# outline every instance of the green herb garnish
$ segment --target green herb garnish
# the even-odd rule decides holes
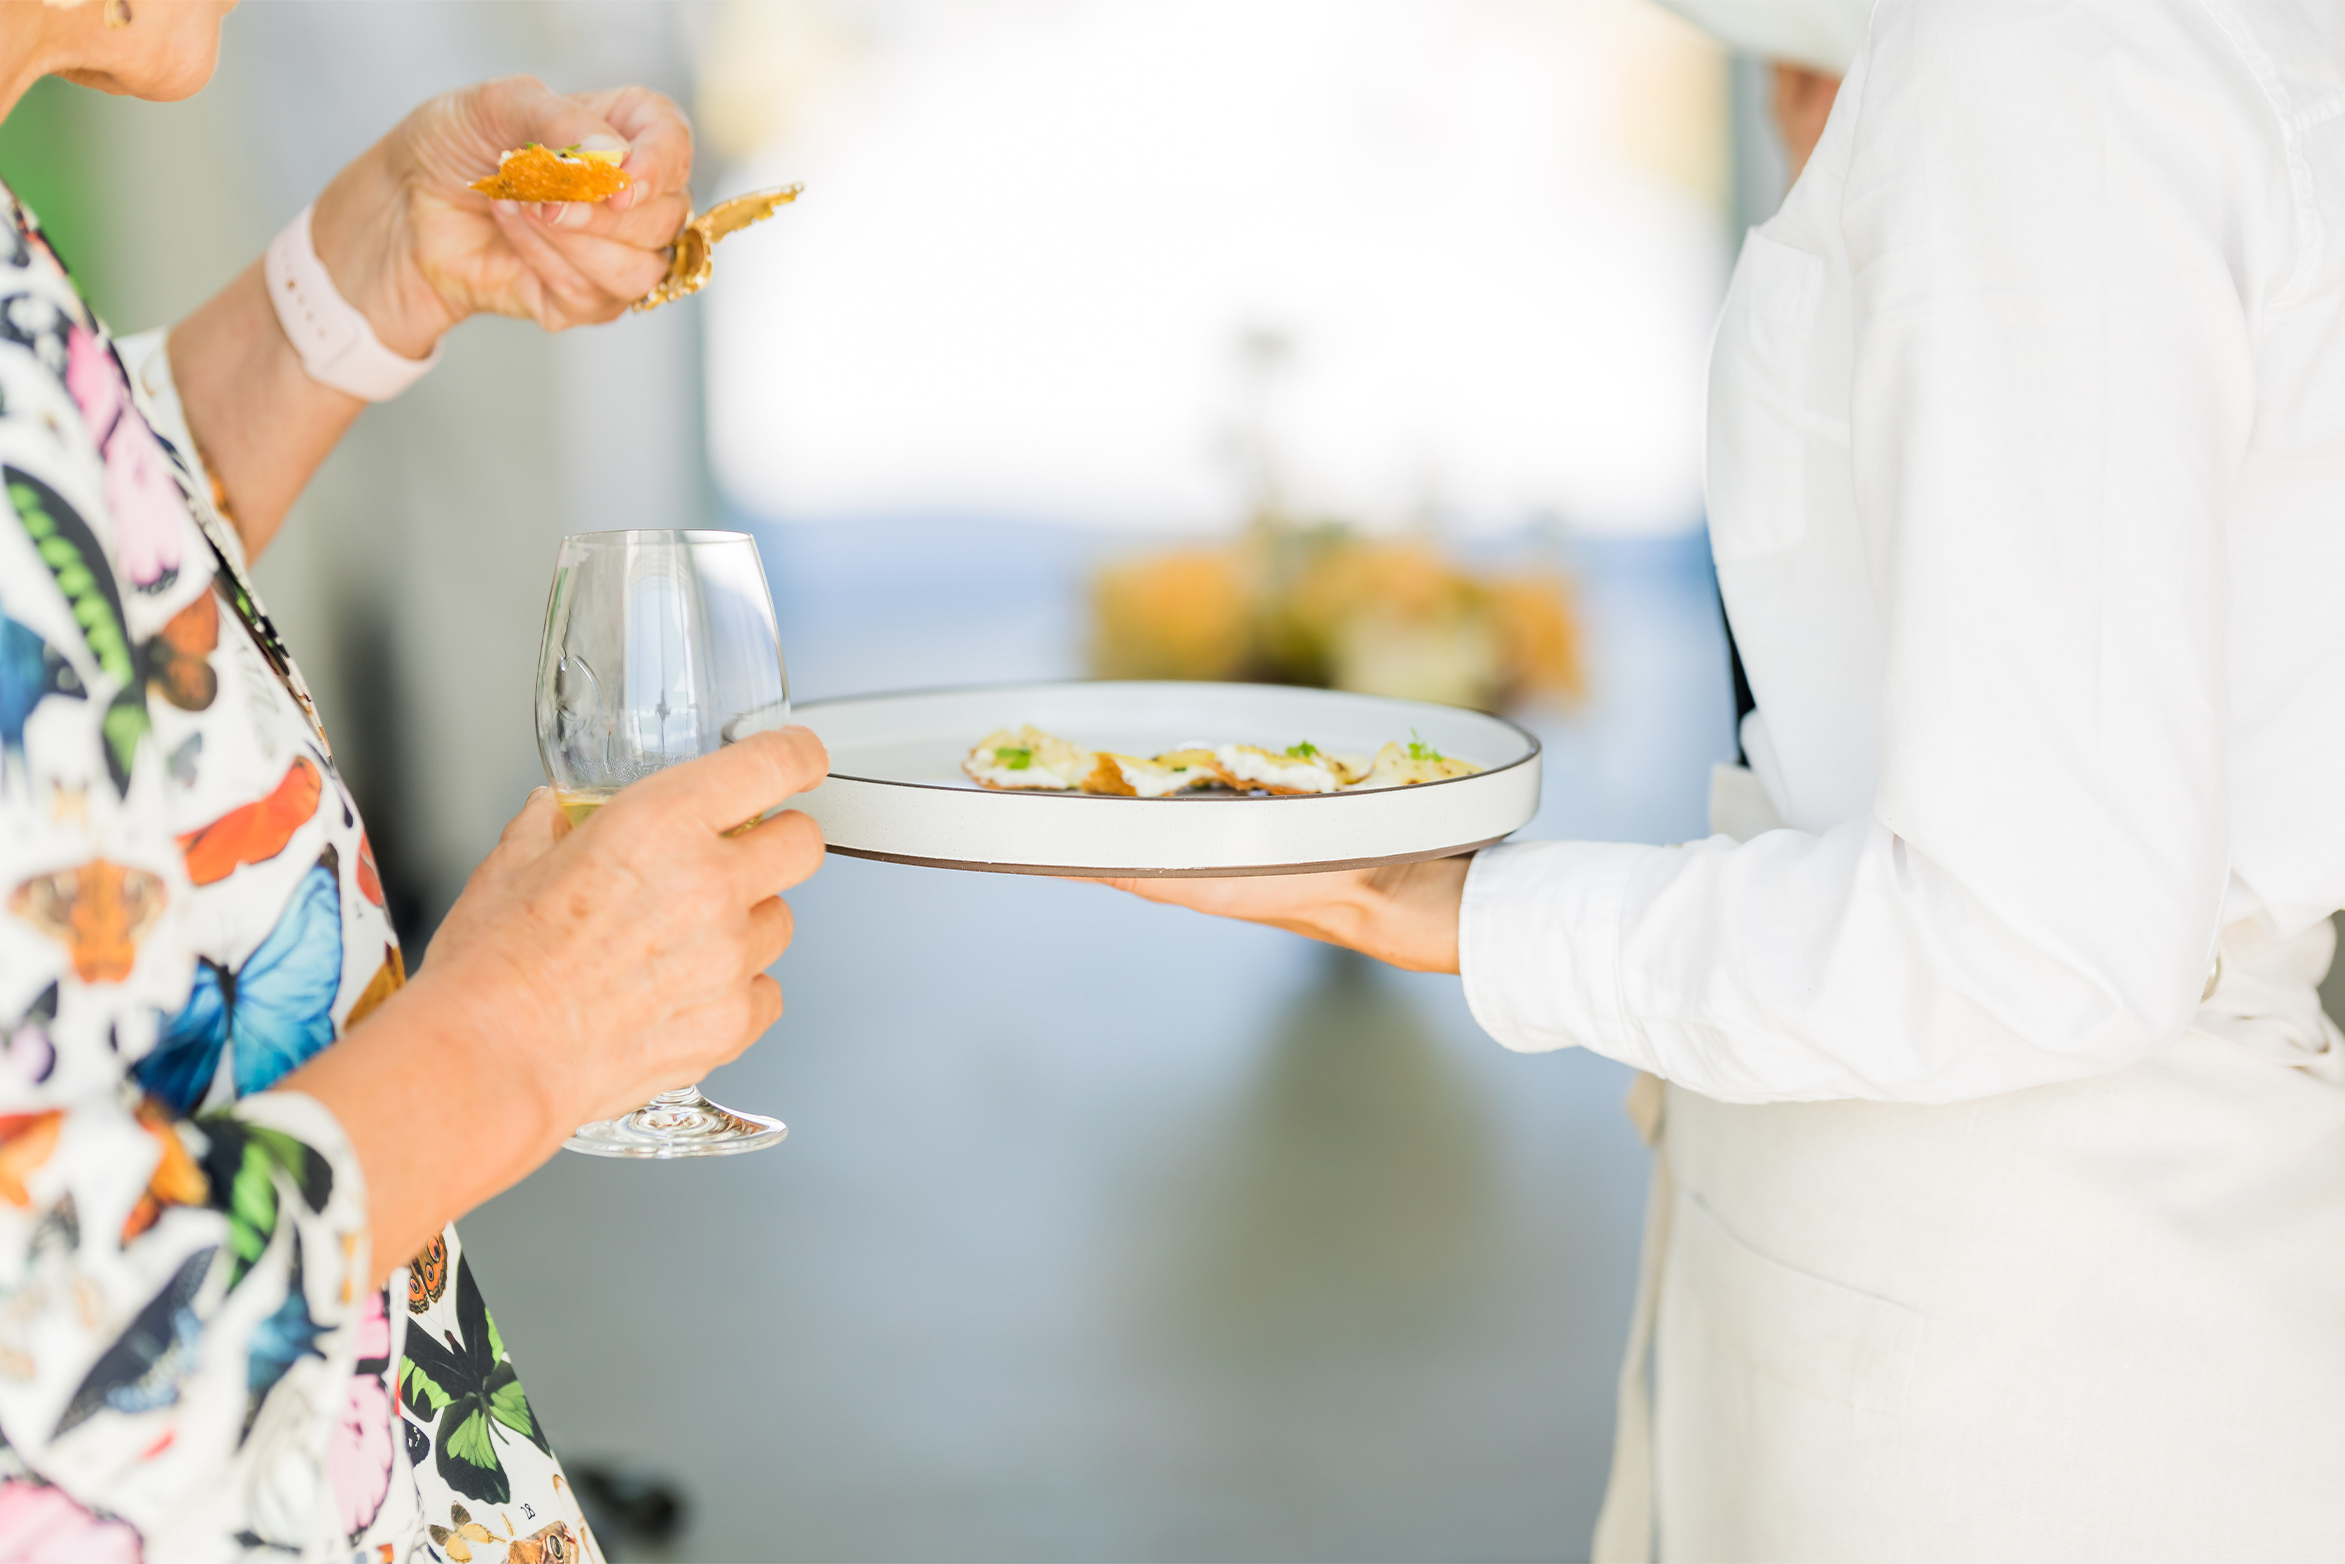
[[[1305,741],[1289,747],[1285,752],[1287,757],[1302,760],[1312,760],[1321,753],[1313,743]]]
[[[1005,748],[996,748],[994,755],[997,762],[1007,770],[1020,771],[1030,768],[1033,750],[1027,748]]]
[[[1446,758],[1431,746],[1423,742],[1414,729],[1412,729],[1412,738],[1407,751],[1409,758],[1416,761],[1428,761],[1439,762]]]
[[[561,149],[556,155],[567,158],[576,154],[581,150],[583,143],[575,143]]]

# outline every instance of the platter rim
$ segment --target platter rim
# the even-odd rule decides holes
[[[827,853],[911,866],[975,872],[1086,879],[1157,879],[1274,877],[1394,866],[1471,855],[1506,840],[1510,832],[1470,842],[1419,851],[1374,857],[1272,864],[1254,864],[1175,869],[1077,866],[1015,863],[929,857],[826,845]]]

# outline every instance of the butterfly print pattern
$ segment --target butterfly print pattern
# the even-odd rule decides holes
[[[147,644],[150,693],[185,711],[206,711],[218,694],[218,677],[209,660],[219,643],[219,602],[215,595],[206,591],[166,623],[156,637]]]
[[[580,1557],[578,1540],[567,1523],[557,1522],[542,1528],[529,1536],[516,1539],[508,1549],[506,1564],[571,1564]]]
[[[67,600],[84,649],[115,692],[107,703],[100,729],[106,762],[116,789],[126,793],[134,751],[152,724],[137,668],[140,648],[131,638],[121,596],[102,548],[83,517],[45,482],[10,464],[0,468],[16,515],[39,560]]]
[[[509,1504],[514,1495],[503,1457],[504,1450],[523,1440],[544,1455],[551,1451],[469,1270],[458,1255],[454,1280],[456,1321],[435,1340],[427,1327],[411,1326],[398,1376],[407,1413],[420,1424],[437,1424],[434,1440],[439,1474],[454,1491],[488,1504]]]
[[[50,1033],[56,1018],[59,986],[53,983],[33,999],[23,1016],[0,1035],[0,1056],[22,1085],[37,1087],[47,1081],[55,1066],[56,1052]]]
[[[392,1362],[392,1323],[385,1293],[370,1291],[362,1305],[355,1370],[347,1385],[343,1409],[329,1437],[327,1471],[337,1507],[339,1525],[346,1536],[361,1535],[381,1511],[395,1473],[403,1466],[389,1379]]]
[[[64,1115],[58,1111],[0,1116],[0,1199],[18,1207],[30,1206],[29,1177],[47,1161],[61,1133]]]
[[[20,205],[0,186],[0,823],[0,1559],[195,1557],[562,1564],[599,1555],[452,1229],[373,1289],[361,1179],[340,1126],[320,1104],[279,1084],[395,995],[407,977],[374,855],[298,674],[223,533],[207,475],[151,425],[134,378]]]
[[[17,1479],[0,1482],[0,1538],[33,1540],[41,1551],[18,1551],[13,1556],[32,1559],[72,1560],[80,1564],[139,1564],[144,1556],[142,1537],[134,1528],[120,1521],[101,1518],[57,1488],[39,1480]]]
[[[68,947],[75,976],[84,984],[120,983],[127,978],[135,965],[138,941],[163,914],[168,897],[160,876],[100,858],[23,882],[10,894],[8,911]]]
[[[233,968],[199,956],[193,991],[180,1011],[165,1021],[154,1048],[133,1070],[141,1083],[180,1111],[190,1111],[230,1083],[233,1097],[263,1090],[321,1050],[335,1037],[333,1003],[343,981],[339,863],[330,845],[297,884],[277,923],[243,964]],[[224,1058],[232,1070],[232,1083],[215,1080]]]
[[[272,858],[284,849],[294,833],[314,815],[323,789],[319,769],[306,757],[297,757],[276,788],[266,797],[242,806],[179,839],[190,878],[198,887],[218,882],[240,867]]]
[[[124,1223],[120,1241],[127,1244],[154,1224],[167,1206],[193,1206],[206,1202],[211,1185],[179,1132],[176,1121],[165,1106],[150,1098],[138,1107],[136,1117],[155,1144],[156,1163],[145,1190]]]
[[[5,760],[21,772],[24,765],[24,734],[32,714],[44,699],[56,694],[79,700],[83,695],[78,676],[63,656],[36,632],[12,619],[0,618],[0,746],[4,746]]]
[[[449,1252],[445,1235],[437,1236],[411,1260],[408,1269],[408,1306],[411,1313],[422,1315],[442,1298],[448,1280]]]
[[[186,548],[185,501],[172,482],[159,441],[132,405],[127,380],[115,355],[92,328],[75,321],[66,332],[66,386],[103,454],[107,510],[114,527],[118,557],[135,590],[149,594],[166,592],[176,581]]]

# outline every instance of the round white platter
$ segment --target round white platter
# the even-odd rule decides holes
[[[826,782],[790,803],[820,824],[830,850],[855,856],[939,867],[1048,875],[1194,877],[1307,872],[1393,864],[1455,855],[1491,844],[1527,823],[1539,807],[1541,756],[1537,738],[1505,719],[1448,706],[1295,687],[1210,683],[1073,681],[887,694],[806,702],[794,716],[824,739],[832,765]],[[1484,768],[1474,775],[1407,787],[1298,796],[1191,795],[1158,799],[982,789],[962,775],[959,762],[974,744],[996,730],[1030,724],[1085,748],[1152,756],[1194,741],[1255,744],[1278,751],[1306,740],[1329,752],[1372,755],[1387,742],[1412,738]]]

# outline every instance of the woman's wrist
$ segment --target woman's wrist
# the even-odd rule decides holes
[[[521,1039],[461,995],[420,975],[364,1023],[280,1083],[325,1105],[337,1118],[367,1178],[376,1280],[423,1246],[441,1226],[519,1181],[553,1154],[573,1124],[553,1106],[551,1084]]]
[[[393,147],[400,132],[395,131],[343,169],[317,198],[311,220],[313,245],[340,293],[367,318],[378,339],[396,354],[419,360],[428,356],[440,339],[460,318],[414,263],[410,186],[398,175]]]

